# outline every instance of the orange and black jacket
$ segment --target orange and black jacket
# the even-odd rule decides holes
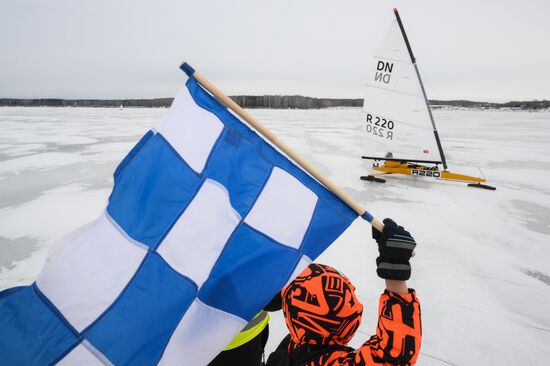
[[[328,345],[294,344],[288,335],[270,356],[267,362],[266,366],[373,366],[392,365],[407,366],[415,364],[419,354],[421,342],[421,315],[420,304],[413,289],[407,294],[396,294],[386,290],[380,297],[379,306],[379,317],[376,334],[356,350],[349,347],[338,345]]]

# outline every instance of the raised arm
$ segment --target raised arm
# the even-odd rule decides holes
[[[376,335],[366,342],[357,350],[355,359],[349,365],[373,366],[376,365],[414,365],[418,357],[420,349],[422,333],[421,326],[421,316],[420,305],[415,293],[412,289],[406,294],[399,294],[386,290],[380,299],[379,306],[379,318]]]
[[[384,219],[384,231],[381,233],[373,229],[373,238],[377,241],[380,255],[376,260],[378,276],[386,280],[386,291],[381,295],[379,305],[379,318],[376,335],[358,349],[353,360],[349,360],[349,365],[414,365],[418,357],[421,343],[421,316],[420,305],[414,290],[408,288],[405,281],[409,279],[411,274],[410,258],[416,246],[416,243],[410,233],[390,219]]]

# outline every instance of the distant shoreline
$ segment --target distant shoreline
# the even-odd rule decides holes
[[[133,99],[58,99],[54,98],[34,99],[0,98],[0,107],[86,107],[109,108],[132,107],[158,108],[169,107],[172,102],[173,98]],[[295,96],[277,95],[251,96],[240,95],[231,97],[235,102],[245,108],[284,109],[316,109],[336,107],[361,107],[364,99],[324,98],[315,98],[296,95]],[[430,100],[431,107],[438,108],[445,107],[483,109],[504,109],[537,110],[550,109],[550,100],[514,101],[501,103],[483,102],[464,100]]]

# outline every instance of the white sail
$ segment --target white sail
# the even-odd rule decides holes
[[[438,148],[428,110],[417,74],[408,52],[407,46],[397,20],[393,20],[380,48],[376,54],[368,76],[364,105],[363,131],[369,139],[366,144],[367,156],[383,157],[390,152],[393,158],[407,160],[436,161],[441,163],[442,159]]]

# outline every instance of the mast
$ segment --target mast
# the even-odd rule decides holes
[[[435,123],[431,108],[427,96],[415,58],[400,17],[397,8],[393,8],[397,21],[406,44],[407,49],[419,81],[424,98],[428,111],[437,145],[441,158],[444,170],[447,170],[447,165],[445,157],[441,143]]]

